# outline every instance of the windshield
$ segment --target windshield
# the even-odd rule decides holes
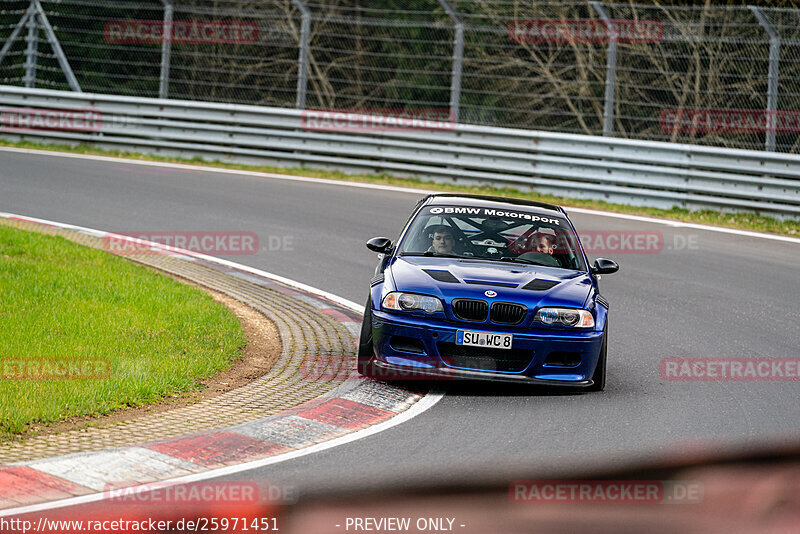
[[[566,219],[524,210],[503,210],[491,208],[459,206],[432,206],[423,209],[416,217],[400,245],[400,255],[422,255],[469,258],[513,262],[578,270],[585,270],[585,264],[576,242],[576,237]]]

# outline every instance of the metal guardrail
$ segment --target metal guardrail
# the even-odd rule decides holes
[[[196,157],[242,163],[341,170],[347,172],[384,173],[449,183],[478,184],[528,189],[561,196],[605,200],[610,202],[668,208],[743,210],[783,217],[800,217],[800,156],[774,153],[569,134],[452,124],[432,130],[413,129],[384,131],[315,131],[303,120],[313,111],[188,101],[153,99],[0,86],[0,135],[6,138],[62,143],[89,143],[99,147],[181,157]],[[74,124],[58,125],[53,110],[92,111],[99,117],[95,128],[79,128]],[[19,116],[27,117],[22,125]]]

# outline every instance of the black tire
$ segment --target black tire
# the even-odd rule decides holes
[[[366,305],[361,330],[357,355],[357,370],[359,374],[373,379],[376,375],[374,364],[374,350],[372,334],[372,319],[371,298],[368,298]]]
[[[605,327],[603,341],[597,365],[593,375],[592,374],[593,385],[585,389],[587,391],[603,391],[606,385],[607,353],[607,343],[608,333],[607,322]]]

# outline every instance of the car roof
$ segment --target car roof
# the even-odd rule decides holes
[[[529,210],[536,213],[552,215],[565,217],[566,214],[562,207],[556,205],[520,199],[494,196],[451,193],[443,193],[439,194],[432,194],[425,198],[427,205],[448,205],[475,206],[514,210],[522,207],[535,209]]]

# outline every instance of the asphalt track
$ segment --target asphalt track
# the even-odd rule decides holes
[[[799,382],[696,382],[664,381],[659,374],[659,361],[671,357],[800,357],[800,244],[584,214],[573,214],[571,218],[579,231],[661,231],[665,248],[659,253],[607,254],[621,263],[620,273],[602,278],[601,290],[611,303],[608,387],[600,394],[554,394],[548,391],[487,385],[446,385],[447,396],[433,408],[407,423],[352,443],[240,475],[236,479],[258,477],[297,488],[303,496],[347,489],[396,488],[486,480],[511,480],[563,473],[571,476],[678,458],[699,450],[746,451],[765,445],[800,443]],[[364,301],[377,258],[363,247],[368,238],[379,234],[395,238],[420,194],[396,192],[226,174],[0,151],[0,210],[122,233],[150,233],[180,231],[246,231],[258,233],[262,249],[256,254],[227,258],[315,286],[360,303]]]

